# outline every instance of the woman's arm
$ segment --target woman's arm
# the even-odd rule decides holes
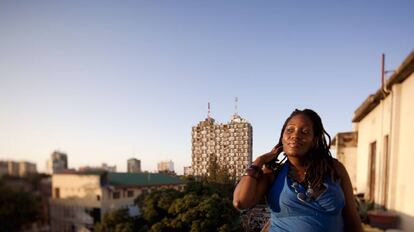
[[[359,214],[358,214],[355,200],[350,179],[347,171],[343,164],[336,160],[335,161],[335,167],[338,174],[341,180],[341,186],[344,193],[345,199],[345,206],[342,212],[343,214],[344,223],[345,227],[345,231],[362,232],[363,230]]]
[[[234,207],[241,210],[249,208],[260,202],[264,197],[268,189],[268,188],[274,177],[272,171],[264,167],[262,176],[256,179],[250,176],[243,176],[240,181],[236,187],[233,196],[233,203]],[[265,154],[257,158],[252,164],[261,168],[264,164],[270,161],[274,158],[281,152],[283,148],[278,146],[273,148],[271,152]]]

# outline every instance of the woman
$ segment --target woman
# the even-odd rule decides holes
[[[317,113],[308,109],[303,110],[296,110],[288,117],[283,126],[278,144],[270,152],[258,157],[246,171],[246,173],[241,179],[234,192],[233,201],[234,206],[239,209],[247,209],[266,199],[271,213],[269,231],[354,231],[363,231],[360,219],[357,211],[349,176],[344,166],[331,156],[329,149],[331,141],[330,137],[324,129],[321,119]],[[276,173],[268,167],[282,151],[287,156],[287,160]]]

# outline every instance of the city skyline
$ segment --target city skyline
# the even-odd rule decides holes
[[[155,171],[159,160],[173,160],[177,174],[182,174],[183,167],[191,165],[191,128],[207,117],[207,103],[211,102],[211,115],[216,121],[226,123],[234,113],[234,98],[239,97],[238,113],[253,125],[253,158],[271,149],[277,140],[284,119],[296,108],[311,108],[319,113],[331,138],[337,133],[351,130],[351,118],[357,107],[380,87],[381,54],[386,53],[386,70],[395,70],[413,49],[414,33],[411,23],[414,19],[412,1],[401,1],[397,4],[385,1],[345,2],[314,1],[297,4],[285,2],[260,3],[247,1],[205,2],[184,1],[177,3],[156,1],[148,2],[127,1],[120,3],[106,1],[30,2],[0,1],[0,160],[25,160],[36,163],[38,171],[45,171],[46,161],[56,149],[68,154],[69,167],[77,168],[84,165],[97,166],[101,164],[116,165],[118,171],[125,172],[127,159],[134,158],[141,160],[142,170]]]

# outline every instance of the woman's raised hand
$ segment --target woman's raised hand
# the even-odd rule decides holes
[[[273,147],[273,149],[269,152],[263,155],[258,157],[254,162],[253,164],[258,166],[260,167],[269,162],[278,156],[283,150],[283,145],[281,144],[277,144],[277,145]]]

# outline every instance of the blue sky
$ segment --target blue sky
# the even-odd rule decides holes
[[[284,119],[296,108],[312,108],[320,114],[329,133],[333,136],[338,132],[351,130],[351,118],[356,108],[380,86],[380,53],[386,53],[386,69],[394,70],[413,49],[414,33],[414,3],[410,1],[10,1],[0,0],[0,159],[28,160],[36,163],[42,172],[52,151],[59,149],[69,154],[69,166],[98,165],[104,162],[117,166],[119,171],[126,171],[126,160],[132,156],[140,159],[145,170],[155,170],[157,161],[173,159],[177,173],[182,173],[182,166],[191,164],[191,127],[207,116],[207,102],[211,102],[212,115],[218,122],[228,122],[234,111],[234,97],[239,97],[239,113],[252,124],[254,132],[253,158],[271,149],[277,139]]]

